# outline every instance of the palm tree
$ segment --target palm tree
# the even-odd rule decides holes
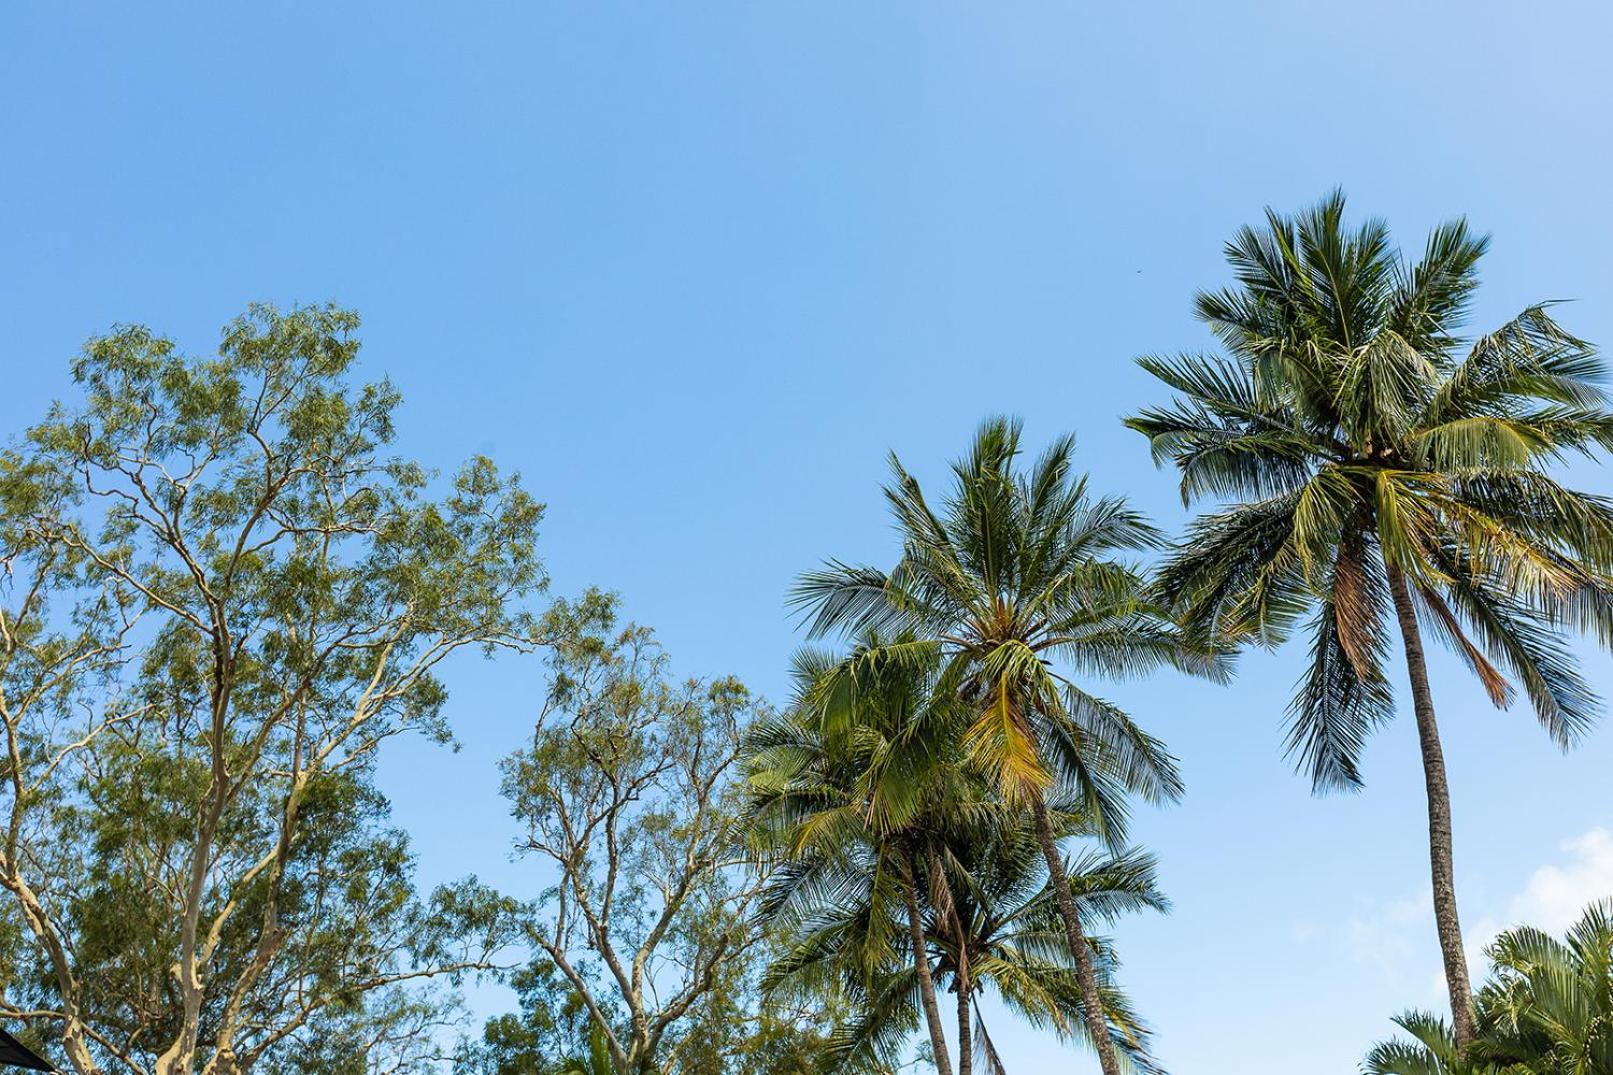
[[[1311,661],[1290,710],[1288,744],[1319,790],[1359,786],[1362,743],[1395,709],[1387,674],[1390,610],[1399,626],[1424,768],[1434,904],[1457,1043],[1472,1038],[1471,996],[1454,891],[1449,791],[1421,636],[1425,627],[1466,661],[1496,705],[1507,707],[1519,682],[1544,727],[1566,749],[1593,721],[1596,702],[1554,629],[1571,624],[1613,641],[1613,502],[1565,488],[1544,470],[1567,453],[1613,445],[1613,421],[1601,383],[1605,371],[1590,345],[1565,332],[1539,304],[1464,348],[1457,337],[1486,244],[1459,220],[1434,230],[1421,261],[1408,267],[1391,248],[1386,227],[1377,220],[1347,231],[1341,193],[1294,219],[1269,212],[1265,229],[1246,228],[1226,247],[1238,287],[1197,296],[1197,313],[1219,336],[1228,356],[1146,357],[1140,364],[1180,394],[1170,405],[1142,412],[1127,423],[1149,437],[1156,460],[1178,466],[1184,503],[1208,494],[1242,501],[1197,520],[1161,574],[1161,587],[1181,616],[1208,637],[1279,643],[1310,609]]]
[[[796,701],[783,715],[759,722],[750,732],[750,830],[757,855],[772,869],[759,911],[770,919],[788,921],[796,934],[812,938],[785,955],[763,978],[768,989],[845,994],[860,1008],[884,1010],[886,1026],[901,1012],[912,1013],[915,992],[924,1016],[939,1075],[951,1073],[924,922],[923,865],[929,833],[922,814],[967,813],[971,806],[957,800],[964,786],[952,777],[937,746],[950,740],[944,726],[952,718],[945,700],[934,696],[935,663],[882,659],[883,642],[870,637],[853,653],[861,673],[855,693],[839,690],[838,659],[819,651],[805,650],[795,658]],[[825,908],[850,904],[856,913],[835,912],[832,937],[822,931]],[[885,1050],[862,1049],[857,1059],[890,1059]],[[892,975],[892,967],[904,963],[912,975]]]
[[[1007,1008],[1064,1039],[1091,1044],[1084,1002],[1036,835],[1023,812],[987,808],[964,815],[926,809],[915,819],[909,847],[921,846],[895,881],[917,901],[922,959],[907,958],[885,941],[908,926],[901,901],[884,894],[881,864],[865,855],[826,855],[826,846],[804,853],[799,871],[790,873],[770,914],[785,916],[787,948],[763,978],[774,994],[836,993],[848,999],[853,1018],[837,1034],[837,1062],[866,1068],[891,1068],[914,1027],[915,997],[950,990],[957,1004],[957,1075],[971,1075],[977,1062],[991,1075],[1004,1072],[979,1008],[980,995],[993,991]],[[1135,851],[1113,856],[1092,852],[1067,865],[1060,876],[1086,921],[1109,921],[1125,912],[1167,906],[1154,881],[1152,858]],[[1158,1070],[1148,1051],[1149,1032],[1112,981],[1115,959],[1109,942],[1088,936],[1108,1026],[1124,1071],[1147,1075]],[[772,732],[767,753],[774,761],[786,741],[790,751],[809,752],[814,733],[806,728],[791,738]],[[1055,802],[1049,806],[1058,834],[1086,835],[1089,831]],[[926,1008],[937,1067],[951,1068],[938,1018]]]
[[[1369,1053],[1364,1069],[1371,1075],[1590,1075],[1613,1071],[1613,900],[1592,904],[1562,942],[1530,926],[1504,932],[1487,950],[1495,974],[1476,999],[1475,1040],[1461,1053],[1453,1037],[1442,1021],[1423,1013],[1410,1013],[1394,1020],[1414,1038],[1380,1043]]]
[[[1369,1052],[1363,1064],[1364,1075],[1499,1075],[1494,1068],[1465,1057],[1458,1050],[1452,1030],[1444,1020],[1428,1012],[1409,1012],[1393,1018],[1393,1022],[1408,1034],[1411,1040],[1395,1039],[1379,1043]]]
[[[1050,884],[1042,860],[1040,841],[1022,812],[1000,812],[957,832],[929,864],[936,945],[940,954],[936,981],[953,992],[957,1002],[960,1070],[965,1075],[971,1047],[989,1075],[1005,1075],[977,1000],[983,992],[994,992],[1005,1006],[1036,1026],[1051,1029],[1062,1039],[1092,1044],[1079,982],[1059,915],[1055,885],[1069,892],[1084,922],[1111,922],[1122,914],[1148,909],[1167,911],[1168,903],[1157,887],[1153,857],[1133,850],[1114,855],[1091,850],[1063,866]],[[1126,1070],[1145,1074],[1159,1070],[1149,1054],[1149,1032],[1113,982],[1116,960],[1109,942],[1089,936],[1113,1043]],[[1049,803],[1059,834],[1089,835],[1078,816]]]
[[[928,504],[918,483],[893,455],[887,498],[903,542],[901,561],[889,572],[834,561],[801,577],[792,601],[811,614],[811,634],[901,632],[905,640],[882,645],[841,666],[841,690],[854,691],[865,661],[940,661],[936,692],[961,701],[972,716],[962,738],[968,764],[989,777],[1005,803],[1030,812],[1049,872],[1058,877],[1063,862],[1046,800],[1049,791],[1074,793],[1097,832],[1117,846],[1123,839],[1127,792],[1153,802],[1175,800],[1182,790],[1172,757],[1119,708],[1091,693],[1075,676],[1133,676],[1166,664],[1216,678],[1226,673],[1222,658],[1188,645],[1151,602],[1147,580],[1135,565],[1119,557],[1159,547],[1161,534],[1119,497],[1090,498],[1085,478],[1073,473],[1073,439],[1062,436],[1025,472],[1016,471],[1022,430],[1017,422],[995,417],[982,424],[968,457],[953,465],[954,488],[939,513]],[[1119,1072],[1089,947],[1075,901],[1059,886],[1056,901],[1104,1075]]]
[[[1486,950],[1495,970],[1492,980],[1478,995],[1479,1026],[1485,1048],[1476,1052],[1500,1062],[1523,1063],[1539,1075],[1581,1075],[1613,1071],[1613,899],[1590,905],[1562,942],[1537,929],[1523,926],[1504,933]]]

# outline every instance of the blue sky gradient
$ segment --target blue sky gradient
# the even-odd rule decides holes
[[[443,469],[478,451],[520,471],[550,509],[542,546],[559,594],[596,584],[621,591],[631,615],[657,628],[682,672],[737,675],[776,698],[799,635],[782,602],[794,573],[830,555],[885,564],[895,551],[878,492],[888,449],[935,481],[986,413],[1020,414],[1033,444],[1073,429],[1097,490],[1125,492],[1173,530],[1186,520],[1173,483],[1119,418],[1160,395],[1131,361],[1138,353],[1211,347],[1189,312],[1193,290],[1225,283],[1220,244],[1267,205],[1296,210],[1342,184],[1356,213],[1385,215],[1411,251],[1438,219],[1464,213],[1495,236],[1474,323],[1486,328],[1537,298],[1578,298],[1561,319],[1591,340],[1613,340],[1608,69],[1613,10],[1602,4],[893,4],[806,3],[186,5],[11,4],[0,21],[0,434],[12,436],[70,390],[66,364],[88,335],[139,320],[201,352],[249,301],[337,301],[363,312],[366,374],[391,376],[403,392],[402,449]],[[1409,714],[1370,747],[1365,794],[1315,800],[1281,757],[1279,724],[1301,653],[1251,656],[1230,690],[1169,677],[1105,687],[1180,754],[1190,794],[1181,808],[1142,814],[1136,835],[1159,853],[1175,914],[1122,927],[1125,975],[1171,1069],[1185,1075],[1350,1071],[1396,1009],[1442,1001],[1427,890],[1421,783]],[[1612,726],[1565,760],[1522,710],[1497,714],[1452,661],[1438,661],[1434,689],[1448,737],[1464,915],[1474,934],[1613,891]],[[542,881],[508,854],[516,830],[497,794],[495,765],[531,724],[536,662],[463,660],[450,669],[459,753],[400,743],[382,765],[399,822],[415,832],[424,881],[475,873],[521,894]],[[999,1016],[993,1026],[1011,1071],[1096,1071],[1096,1063]],[[1580,465],[1577,484],[1608,493],[1607,471]],[[1613,687],[1606,657],[1590,657],[1593,683]],[[482,990],[484,1013],[508,1003],[501,990]]]

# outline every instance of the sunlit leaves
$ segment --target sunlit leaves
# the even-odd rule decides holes
[[[547,581],[534,544],[543,508],[512,478],[479,458],[441,485],[422,465],[390,457],[399,392],[386,381],[356,382],[358,316],[335,307],[253,308],[226,328],[215,354],[196,357],[141,326],[123,326],[89,343],[72,368],[80,396],[29,430],[25,446],[0,458],[1,557],[49,552],[52,630],[71,627],[53,651],[59,706],[8,710],[7,734],[26,747],[13,833],[25,845],[5,855],[31,875],[6,879],[14,896],[31,882],[48,895],[36,931],[42,961],[21,972],[40,1008],[91,1013],[95,1047],[106,1064],[145,1069],[165,1049],[172,1071],[197,1069],[228,1047],[242,1067],[275,1071],[330,1062],[319,1042],[370,1042],[379,1056],[414,1065],[443,1004],[401,984],[483,968],[508,938],[509,908],[472,883],[418,900],[406,841],[390,829],[372,777],[380,745],[408,731],[447,740],[440,662],[461,647],[532,647],[539,637],[524,602]],[[6,658],[0,671],[9,704],[22,666]]]
[[[1102,770],[1108,779],[1145,780],[1149,794],[1170,795],[1176,784],[1167,755],[1152,756],[1161,772],[1150,775],[1127,762],[1112,764],[1102,755],[1112,747],[1132,759],[1133,740],[1104,743],[1109,724],[1082,725],[1066,707],[1067,691],[1080,676],[1128,677],[1169,666],[1217,679],[1227,674],[1224,655],[1183,635],[1159,609],[1148,579],[1123,555],[1159,547],[1162,535],[1117,497],[1094,498],[1073,466],[1073,440],[1061,437],[1025,468],[1019,468],[1020,430],[1015,422],[993,418],[982,425],[968,455],[953,466],[953,483],[939,511],[932,507],[916,480],[896,461],[887,495],[903,544],[902,558],[888,574],[834,562],[802,576],[794,597],[815,634],[907,631],[944,652],[947,688],[974,711],[964,739],[972,760],[1012,798],[1044,793],[1059,780],[1081,781]],[[1052,735],[1088,754],[1084,764],[1061,772],[1051,768],[1055,751]],[[1216,371],[1184,367],[1180,375],[1216,381]]]
[[[1492,965],[1492,978],[1476,995],[1476,1039],[1463,1051],[1457,1051],[1451,1030],[1444,1021],[1423,1012],[1409,1012],[1393,1019],[1406,1036],[1380,1043],[1369,1052],[1362,1069],[1370,1075],[1591,1075],[1613,1069],[1613,905],[1603,901],[1592,904],[1561,940],[1535,927],[1520,926],[1502,933],[1485,952]]]
[[[1542,469],[1565,454],[1613,446],[1604,365],[1591,345],[1561,328],[1544,305],[1532,306],[1461,353],[1458,332],[1477,283],[1477,264],[1488,243],[1459,220],[1436,228],[1415,265],[1399,260],[1380,221],[1346,228],[1343,197],[1335,191],[1312,210],[1290,217],[1268,211],[1265,227],[1242,229],[1226,249],[1237,287],[1197,297],[1198,314],[1221,339],[1230,356],[1143,357],[1138,362],[1177,394],[1169,403],[1143,411],[1127,423],[1147,435],[1156,460],[1177,466],[1185,500],[1214,495],[1235,505],[1199,518],[1159,574],[1159,591],[1189,627],[1209,639],[1280,643],[1307,608],[1318,608],[1311,665],[1291,710],[1290,747],[1320,788],[1358,783],[1355,758],[1371,729],[1388,716],[1385,569],[1407,577],[1427,628],[1457,651],[1499,706],[1510,702],[1514,675],[1552,735],[1567,743],[1593,708],[1566,654],[1545,643],[1553,629],[1573,626],[1613,641],[1608,571],[1613,567],[1613,503],[1564,488]]]

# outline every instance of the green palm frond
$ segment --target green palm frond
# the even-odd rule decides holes
[[[1156,462],[1176,466],[1186,501],[1210,495],[1233,503],[1197,519],[1157,575],[1158,598],[1198,638],[1275,645],[1311,610],[1312,658],[1290,708],[1289,749],[1319,789],[1358,786],[1360,752],[1372,730],[1393,712],[1387,681],[1385,571],[1404,574],[1419,603],[1419,620],[1461,657],[1499,707],[1521,686],[1550,734],[1566,745],[1582,733],[1596,705],[1554,632],[1578,629],[1613,647],[1613,501],[1566,488],[1544,470],[1566,454],[1613,448],[1613,419],[1605,364],[1591,345],[1561,327],[1548,304],[1536,304],[1463,350],[1459,334],[1488,241],[1459,220],[1436,228],[1415,264],[1399,260],[1380,221],[1348,228],[1338,191],[1294,217],[1268,211],[1264,227],[1241,229],[1226,249],[1235,287],[1196,296],[1197,313],[1220,339],[1227,355],[1140,358],[1138,362],[1176,395],[1127,421],[1147,437]]]
[[[1494,970],[1491,978],[1475,997],[1476,1039],[1459,1054],[1450,1028],[1442,1019],[1414,1011],[1394,1020],[1408,1036],[1380,1043],[1369,1053],[1362,1069],[1371,1075],[1592,1075],[1613,1069],[1613,907],[1613,900],[1592,904],[1562,940],[1527,925],[1503,932],[1486,951]]]
[[[1477,283],[1476,267],[1489,245],[1488,236],[1471,235],[1466,219],[1459,219],[1437,226],[1428,237],[1422,258],[1413,266],[1397,265],[1397,282],[1385,323],[1410,344],[1445,365],[1457,341],[1455,331],[1463,322]]]
[[[1361,786],[1358,758],[1371,732],[1394,716],[1394,701],[1391,688],[1381,671],[1372,671],[1363,679],[1342,644],[1339,633],[1339,613],[1332,599],[1323,599],[1311,623],[1312,642],[1310,662],[1288,711],[1287,751],[1318,790],[1352,789]]]
[[[1411,1042],[1396,1039],[1377,1044],[1369,1053],[1363,1065],[1363,1071],[1369,1075],[1462,1075],[1464,1070],[1459,1063],[1452,1033],[1444,1020],[1425,1012],[1409,1012],[1393,1019],[1411,1038]]]

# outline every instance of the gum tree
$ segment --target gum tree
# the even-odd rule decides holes
[[[413,1067],[430,1048],[443,1006],[419,985],[485,967],[508,936],[512,909],[469,881],[418,899],[406,839],[385,824],[386,804],[372,782],[377,748],[400,733],[447,739],[440,662],[460,649],[529,648],[537,625],[519,609],[546,581],[533,546],[542,507],[484,458],[470,462],[438,497],[422,467],[387,456],[398,395],[387,383],[353,384],[357,316],[334,308],[254,309],[226,329],[216,355],[194,359],[144,328],[126,327],[91,342],[72,369],[83,399],[54,409],[3,466],[7,574],[0,674],[5,701],[8,842],[0,873],[22,941],[9,946],[12,1012],[58,1038],[72,1068],[174,1074],[333,1069],[363,1055],[374,1070]]]
[[[602,1053],[618,1075],[788,1069],[818,1040],[813,1022],[795,1019],[793,1011],[758,1005],[755,985],[768,929],[752,915],[763,884],[743,843],[741,789],[744,731],[767,707],[734,678],[678,681],[671,676],[665,653],[646,628],[618,622],[615,599],[595,591],[576,601],[558,601],[544,621],[552,676],[529,743],[505,760],[503,790],[524,833],[516,851],[542,867],[549,883],[521,916],[522,936],[535,956],[517,980],[523,1011],[491,1022],[483,1044],[466,1061],[477,1070],[497,1071],[570,1052]]]

